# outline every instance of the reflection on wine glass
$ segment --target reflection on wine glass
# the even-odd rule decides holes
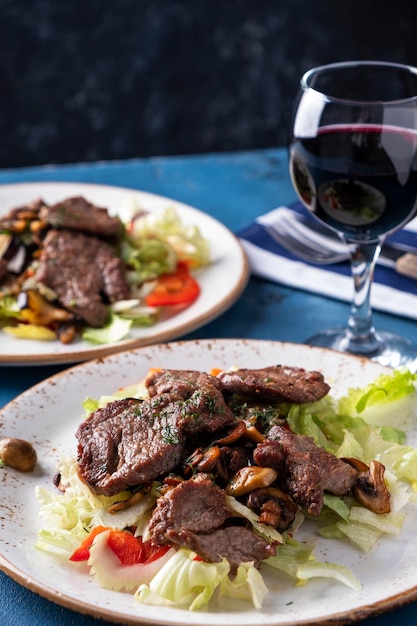
[[[409,340],[389,332],[377,331],[373,327],[370,297],[374,266],[386,236],[402,227],[417,214],[417,69],[399,64],[370,61],[357,61],[332,64],[312,69],[302,76],[291,129],[290,148],[290,173],[294,187],[305,206],[316,218],[338,233],[349,246],[354,287],[354,296],[347,327],[328,329],[312,337],[307,343],[365,356],[389,366],[417,369],[417,350]]]

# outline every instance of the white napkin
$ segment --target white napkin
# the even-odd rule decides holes
[[[259,221],[238,233],[240,240],[247,254],[251,270],[254,275],[282,284],[347,302],[351,302],[353,295],[353,280],[350,274],[349,262],[322,266],[313,265],[297,259],[285,250],[270,237]],[[400,275],[394,269],[378,266],[375,271],[374,282],[371,293],[371,304],[374,309],[410,318],[417,319],[417,280]],[[404,243],[417,247],[417,221],[413,220],[396,238]],[[279,207],[271,213],[284,209],[288,211],[288,207]],[[294,210],[300,211],[299,206],[295,205]]]

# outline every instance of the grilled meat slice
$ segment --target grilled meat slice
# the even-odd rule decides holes
[[[77,431],[78,447],[78,461],[80,474],[95,492],[111,495],[130,487],[158,478],[171,471],[187,457],[186,443],[193,437],[201,433],[213,432],[235,419],[224,403],[223,396],[213,387],[193,392],[190,398],[183,400],[172,394],[160,394],[146,400],[121,400],[112,402],[105,407],[94,412],[81,424]]]
[[[145,384],[147,388],[149,396],[152,396],[163,393],[170,393],[184,399],[189,397],[193,392],[201,387],[211,385],[220,390],[220,384],[217,378],[207,373],[193,370],[186,370],[162,369],[160,370],[154,370],[149,373],[145,380]]]
[[[80,475],[94,493],[106,495],[112,495],[126,489],[152,480],[172,470],[184,457],[184,442],[177,424],[177,405],[168,394],[148,401],[133,399],[125,399],[112,402],[92,413],[79,427],[76,433],[78,444],[78,466]]]
[[[183,416],[182,427],[189,434],[197,432],[214,432],[233,424],[237,421],[232,411],[227,405],[223,396],[219,389],[219,384],[216,378],[203,372],[193,371],[162,370],[151,372],[145,380],[149,395],[153,397],[160,394],[169,393],[182,401],[182,412]]]
[[[149,529],[153,542],[160,544],[168,544],[193,550],[204,560],[210,562],[218,562],[223,558],[228,559],[233,574],[241,562],[254,561],[255,565],[259,566],[260,561],[275,553],[275,548],[243,526],[223,526],[227,519],[233,517],[233,512],[227,508],[225,491],[215,485],[207,475],[200,474],[190,480],[184,481],[169,491],[157,501],[157,506],[152,515],[149,525]]]
[[[188,436],[195,435],[201,433],[214,433],[236,422],[236,418],[226,404],[223,395],[214,387],[209,385],[193,391],[189,398],[185,399],[178,403],[179,409],[179,420],[181,420],[181,426]]]
[[[263,401],[304,403],[313,402],[327,395],[330,389],[329,385],[325,382],[322,374],[316,371],[307,371],[302,368],[282,366],[271,366],[260,369],[244,369],[222,372],[218,375],[223,391],[230,393],[259,399]]]
[[[50,288],[57,294],[57,298],[60,304],[93,327],[100,327],[105,323],[107,316],[107,308],[104,298],[111,302],[130,298],[130,288],[126,280],[124,265],[111,246],[95,237],[67,230],[50,230],[46,236],[40,258],[40,264],[36,274],[36,279]]]
[[[43,206],[40,212],[40,218],[56,229],[66,228],[100,236],[116,236],[121,230],[122,224],[119,218],[110,216],[107,209],[99,207],[91,203],[81,196],[74,196],[66,199],[50,206]]]
[[[231,514],[226,504],[226,495],[224,491],[214,484],[206,474],[199,474],[194,478],[182,482],[177,486],[170,490],[162,497],[158,499],[156,508],[153,513],[149,525],[149,531],[152,539],[155,543],[162,544],[170,543],[170,532],[188,531],[196,533],[210,533],[221,526]]]
[[[240,470],[251,463],[251,448],[236,445],[232,446],[220,446],[220,458],[217,467],[218,476],[226,482]]]
[[[179,547],[185,547],[194,551],[206,562],[219,562],[223,557],[229,561],[231,568],[231,573],[235,574],[241,562],[253,562],[258,569],[262,560],[275,555],[276,550],[274,545],[268,543],[264,539],[245,527],[236,525],[217,529],[208,534],[196,533],[187,530],[173,531],[168,532],[170,543]]]
[[[277,441],[267,439],[263,442],[258,444],[253,453],[253,457],[256,464],[262,467],[269,467],[277,470],[279,474],[284,474],[286,466],[286,455],[283,446]]]
[[[349,492],[357,481],[358,471],[346,462],[336,457],[321,447],[317,446],[311,438],[293,433],[284,426],[274,425],[268,433],[268,438],[276,445],[277,465],[282,466],[282,453],[285,458],[285,482],[288,492],[297,504],[303,507],[312,515],[319,515],[323,505],[323,492],[327,491],[335,495],[343,495]],[[275,467],[273,459],[273,449],[270,441],[258,444],[254,454],[255,463]]]

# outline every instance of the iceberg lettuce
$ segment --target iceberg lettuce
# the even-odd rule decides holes
[[[82,333],[82,339],[99,344],[114,343],[121,340],[127,336],[133,323],[133,320],[128,319],[109,311],[109,316],[108,320],[104,326],[99,328],[86,327]]]
[[[404,429],[409,427],[416,410],[410,402],[410,398],[415,397],[417,376],[408,370],[395,370],[389,374],[382,374],[371,383],[363,387],[350,389],[346,396],[339,400],[338,409],[339,414],[355,417],[360,415],[367,423],[380,426],[389,426]]]
[[[193,610],[197,610],[207,605],[221,582],[229,573],[231,567],[226,559],[218,563],[208,563],[196,559],[196,553],[185,549],[179,549],[158,572],[147,585],[141,585],[135,594],[135,598],[139,601],[146,604],[166,604]]]
[[[351,571],[342,565],[320,561],[313,555],[314,545],[312,542],[300,542],[291,537],[287,537],[285,543],[277,548],[276,555],[268,558],[264,563],[285,573],[296,580],[297,584],[304,584],[308,579],[316,577],[322,578],[324,577],[333,579],[344,584],[357,591],[361,589],[361,584]]]
[[[85,539],[92,528],[99,525],[110,525],[114,528],[121,529],[139,524],[137,523],[155,503],[156,498],[150,494],[145,496],[136,504],[111,515],[107,510],[111,505],[131,498],[131,492],[122,492],[112,496],[98,496],[93,494],[88,487],[78,476],[76,460],[70,458],[62,460],[57,470],[61,475],[61,482],[66,485],[65,492],[52,492],[38,485],[35,492],[39,507],[39,516],[42,521],[42,527],[38,534],[36,547],[44,551],[68,557],[81,542]]]
[[[163,242],[167,243],[177,256],[178,260],[184,261],[192,268],[202,267],[210,262],[210,256],[209,245],[206,239],[202,236],[198,227],[183,224],[176,210],[172,207],[168,207],[160,213],[145,213],[140,215],[132,220],[131,236],[133,241],[141,241],[148,238],[156,238]]]

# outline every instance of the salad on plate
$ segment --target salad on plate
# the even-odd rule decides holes
[[[93,343],[102,344],[115,342],[127,336],[133,325],[150,326],[183,310],[197,300],[201,291],[195,271],[211,263],[209,245],[197,227],[183,224],[175,209],[169,206],[160,213],[148,213],[134,203],[121,207],[120,215],[114,216],[105,208],[92,203],[83,196],[71,196],[49,205],[41,198],[12,209],[0,219],[0,331],[16,337],[41,341],[56,340],[68,345],[79,337]]]
[[[138,603],[204,610],[234,598],[260,608],[269,592],[265,574],[292,579],[296,586],[318,577],[359,592],[362,581],[342,562],[332,563],[315,556],[315,540],[348,542],[365,555],[387,536],[399,536],[408,510],[417,499],[417,450],[408,444],[405,433],[415,413],[417,375],[403,370],[381,375],[363,388],[353,388],[337,399],[320,372],[278,365],[259,368],[202,371],[152,368],[144,380],[100,398],[87,398],[84,403],[85,417],[76,430],[77,450],[75,455],[61,460],[53,480],[56,489],[35,488],[41,522],[36,548],[68,563],[79,576],[89,573],[100,587],[134,595]]]

